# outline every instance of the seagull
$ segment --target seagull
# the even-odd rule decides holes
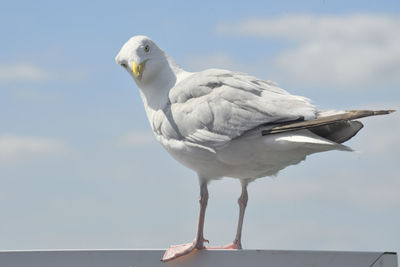
[[[323,111],[317,109],[308,98],[291,94],[273,82],[257,78],[244,73],[220,69],[209,69],[198,72],[187,72],[148,37],[140,35],[131,38],[124,44],[115,59],[132,77],[139,89],[146,113],[155,137],[174,159],[197,173],[200,187],[200,208],[196,235],[193,242],[172,246],[165,251],[162,261],[169,261],[197,250],[206,249],[204,242],[208,243],[203,234],[205,215],[208,199],[208,182],[223,177],[238,178],[241,184],[241,194],[238,199],[239,209],[239,217],[235,239],[232,243],[218,248],[225,249],[242,249],[241,239],[244,214],[248,199],[247,185],[258,178],[277,175],[280,170],[303,161],[310,154],[332,150],[352,151],[349,147],[341,144],[354,136],[364,125],[355,119],[370,116],[388,114],[395,110],[360,110],[338,111],[331,110]]]

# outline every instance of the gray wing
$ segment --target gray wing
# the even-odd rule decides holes
[[[256,127],[265,124],[314,119],[317,113],[315,107],[311,104],[309,99],[299,96],[292,95],[270,82],[261,80],[245,74],[215,69],[212,69],[193,74],[175,86],[169,93],[170,104],[165,108],[164,113],[174,129],[174,137],[214,149],[224,145],[231,140]],[[163,136],[169,135],[164,131]]]

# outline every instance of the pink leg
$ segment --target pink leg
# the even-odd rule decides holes
[[[208,242],[208,240],[204,239],[203,233],[204,225],[205,213],[208,201],[208,196],[207,181],[201,178],[200,179],[200,196],[199,198],[200,208],[197,232],[195,240],[191,243],[178,245],[174,245],[167,249],[161,261],[166,262],[172,260],[190,253],[195,249],[201,250],[200,249],[205,249],[204,242]]]
[[[235,239],[233,243],[235,249],[242,249],[241,239],[243,222],[245,211],[247,205],[248,199],[247,185],[247,181],[243,180],[241,180],[242,187],[242,191],[241,195],[238,200],[239,208],[239,217],[237,231]]]
[[[242,190],[242,191],[241,195],[238,200],[239,208],[239,217],[236,236],[234,241],[232,243],[225,246],[215,247],[207,247],[207,249],[242,249],[241,238],[242,230],[244,215],[248,200],[248,196],[247,187],[248,182],[245,180],[241,180]]]

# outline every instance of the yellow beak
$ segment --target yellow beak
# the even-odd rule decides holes
[[[140,78],[142,75],[142,74],[144,67],[145,62],[144,62],[140,64],[138,64],[138,63],[134,61],[132,64],[132,71],[136,78]]]

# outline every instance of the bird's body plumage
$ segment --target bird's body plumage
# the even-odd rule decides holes
[[[276,124],[300,120],[310,120],[316,118],[318,113],[315,107],[311,104],[309,99],[299,96],[292,95],[271,82],[261,80],[246,74],[217,69],[211,69],[200,72],[194,73],[185,73],[185,78],[173,84],[165,98],[156,102],[163,104],[154,109],[149,105],[147,99],[151,98],[147,90],[140,89],[151,127],[157,139],[174,158],[184,165],[197,172],[199,176],[209,179],[224,177],[251,179],[274,175],[280,170],[289,165],[296,164],[312,153],[334,149],[343,149],[343,146],[320,137],[307,130],[275,135],[262,136],[263,124]],[[168,66],[173,70],[174,66]],[[183,74],[181,69],[178,73]]]

